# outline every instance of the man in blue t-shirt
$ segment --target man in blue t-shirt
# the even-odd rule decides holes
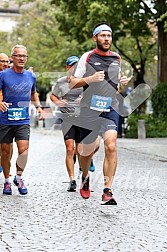
[[[42,111],[39,100],[38,95],[36,91],[36,79],[35,75],[28,71],[24,69],[28,57],[27,53],[27,49],[22,45],[16,45],[12,50],[11,55],[13,62],[13,68],[8,68],[7,70],[0,72],[0,90],[2,90],[3,100],[0,104],[1,117],[0,122],[0,143],[2,147],[2,155],[1,160],[5,181],[4,185],[3,194],[11,195],[12,193],[11,185],[9,180],[10,168],[10,145],[15,138],[19,154],[16,163],[16,169],[17,171],[15,176],[13,182],[18,188],[19,193],[23,195],[28,193],[27,189],[24,184],[22,178],[22,174],[26,165],[29,145],[30,127],[29,109],[29,105],[30,101],[34,102],[38,113],[42,115]]]

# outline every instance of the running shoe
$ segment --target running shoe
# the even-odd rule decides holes
[[[24,184],[23,180],[22,179],[18,179],[17,181],[16,177],[17,176],[15,176],[13,181],[14,185],[18,187],[18,190],[21,195],[24,195],[28,193],[28,191]]]
[[[12,194],[11,183],[7,182],[5,182],[4,185],[3,194],[10,195]]]
[[[93,163],[93,159],[92,158],[91,163],[89,169],[89,171],[94,172],[95,171],[95,167]]]
[[[73,180],[71,182],[70,180],[69,186],[67,190],[67,191],[72,192],[76,191],[76,185],[77,187],[76,182],[77,181]]]
[[[106,188],[103,190],[102,201],[106,202],[102,205],[117,205],[117,203],[115,199],[113,198],[113,194],[110,188]]]
[[[0,174],[2,171],[2,166],[0,166]]]
[[[89,176],[86,178],[85,179],[82,175],[82,182],[81,186],[80,191],[81,196],[85,199],[88,199],[90,196],[89,181]]]

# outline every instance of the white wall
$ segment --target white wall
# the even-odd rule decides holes
[[[3,32],[11,32],[13,28],[14,27],[16,26],[16,22],[17,18],[19,15],[20,14],[3,13],[0,13],[0,31]]]

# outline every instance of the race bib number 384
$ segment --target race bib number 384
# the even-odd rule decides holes
[[[102,112],[108,112],[110,111],[111,101],[112,103],[112,98],[110,97],[105,97],[101,96],[93,95],[91,101],[90,109]]]
[[[26,108],[8,108],[8,120],[22,120],[26,119]]]

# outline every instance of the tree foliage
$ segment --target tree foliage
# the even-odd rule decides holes
[[[55,13],[59,13],[60,9],[50,5],[50,1],[42,1],[38,0],[33,2],[25,11],[24,8],[21,12],[20,18],[16,27],[13,31],[10,37],[10,41],[12,41],[12,47],[16,44],[22,44],[26,46],[28,50],[28,59],[27,66],[33,66],[36,73],[38,73],[37,84],[38,90],[41,94],[44,100],[44,94],[51,89],[50,83],[52,79],[56,79],[62,75],[62,72],[65,72],[65,62],[67,57],[71,56],[71,52],[74,54],[78,55],[77,44],[75,40],[72,41],[68,39],[68,36],[62,36],[61,32],[58,28],[58,22],[55,17]]]
[[[77,44],[74,39],[74,41],[68,41],[65,36],[63,38],[58,28],[58,23],[55,17],[55,13],[59,11],[50,5],[48,9],[49,1],[43,1],[37,0],[27,9],[21,12],[21,16],[17,26],[11,35],[11,39],[15,45],[15,43],[21,43],[26,45],[28,49],[29,53],[29,60],[28,64],[30,64],[35,67],[37,71],[42,72],[59,70],[64,70],[65,60],[70,54],[69,47],[75,52],[73,53],[77,52]]]
[[[165,14],[161,15],[159,19],[157,20],[159,21],[163,21],[164,23],[164,31],[167,32],[167,11]]]
[[[143,1],[135,0],[122,0],[124,1],[114,0],[53,0],[36,1],[30,0],[14,0],[20,5],[28,2],[31,6],[23,12],[17,27],[10,38],[13,43],[24,43],[28,48],[29,56],[28,64],[34,66],[36,72],[40,72],[40,74],[44,72],[63,71],[66,58],[73,54],[80,56],[83,52],[93,48],[94,44],[92,40],[92,32],[94,25],[103,21],[109,23],[113,30],[113,45],[111,49],[117,51],[124,60],[128,61],[133,69],[135,80],[135,86],[141,83],[145,82],[145,73],[153,63],[157,63],[156,59],[157,51],[157,28],[158,30],[158,38],[160,51],[161,55],[159,55],[160,61],[160,65],[159,69],[161,82],[167,79],[167,33],[163,32],[166,19],[166,0],[160,0]],[[44,85],[45,79],[42,85]]]
[[[0,52],[2,52],[8,55],[9,56],[10,56],[11,50],[11,44],[10,42],[8,33],[4,32],[0,32],[0,48],[1,48]]]
[[[99,22],[106,21],[113,27],[113,44],[124,59],[128,60],[133,68],[136,76],[136,85],[144,81],[145,68],[146,68],[148,61],[155,61],[156,45],[157,40],[156,33],[156,24],[158,28],[159,33],[161,52],[165,53],[166,45],[163,43],[162,38],[166,40],[166,36],[163,30],[160,29],[164,26],[162,22],[157,22],[157,18],[165,12],[166,12],[166,1],[164,0],[145,1],[133,0],[124,0],[120,2],[119,0],[100,0],[96,1],[88,0],[70,0],[68,1],[52,0],[52,3],[58,5],[62,11],[56,17],[60,24],[60,29],[69,34],[79,42],[81,51],[92,46],[89,38],[91,37],[93,26]],[[161,60],[161,79],[166,78],[167,80],[167,72],[165,75],[162,71],[163,68],[167,67],[166,61],[162,57]]]

